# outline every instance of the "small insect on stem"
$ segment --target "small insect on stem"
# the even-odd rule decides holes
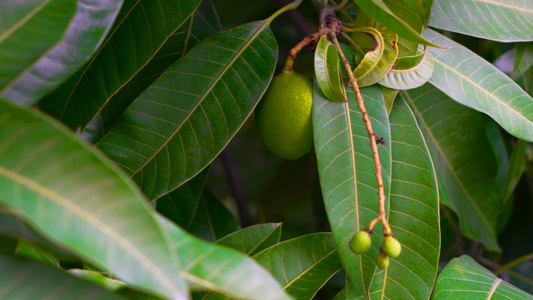
[[[376,141],[377,144],[381,144],[384,149],[385,147],[386,142],[385,142],[383,137],[380,138],[376,133],[373,133],[374,137],[375,137]]]

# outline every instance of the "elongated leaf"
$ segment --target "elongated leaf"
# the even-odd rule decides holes
[[[187,19],[194,11],[201,0],[180,0],[164,1],[142,0],[126,0],[111,31],[98,51],[89,62],[55,91],[47,97],[47,103],[41,103],[44,110],[56,117],[71,128],[85,127],[120,89],[127,88],[126,84],[154,57],[159,50],[172,35]]]
[[[78,0],[75,14],[69,23],[62,39],[40,56],[39,60],[24,69],[4,90],[0,90],[0,97],[28,105],[36,102],[48,93],[52,91],[73,74],[86,62],[87,62],[100,46],[111,27],[123,3],[123,0]],[[31,37],[35,36],[34,32]]]
[[[461,45],[431,30],[426,30],[423,35],[432,41],[449,48],[445,50],[430,48],[434,56],[435,66],[435,71],[429,82],[456,101],[489,115],[493,119],[509,133],[521,139],[533,142],[533,99],[522,90],[516,83],[492,65]]]
[[[382,58],[385,46],[385,43],[383,39],[383,35],[376,29],[371,27],[364,27],[360,28],[356,28],[361,32],[369,36],[375,42],[372,49],[366,52],[360,60],[356,59],[358,63],[357,67],[353,70],[354,78],[359,79],[370,73],[377,65],[381,58]],[[359,32],[355,32],[352,34],[352,38],[359,41],[359,44],[363,44],[364,40]],[[356,56],[361,56],[357,51]]]
[[[467,237],[484,242],[489,250],[495,251],[499,250],[495,230],[498,216],[501,206],[501,201],[495,188],[495,181],[497,169],[497,162],[485,133],[485,125],[481,114],[473,110],[458,104],[430,85],[426,84],[420,88],[401,93],[412,109],[422,130],[433,160],[437,174],[440,188],[444,189],[448,197],[449,203],[444,203],[452,208],[459,216],[461,232]]]
[[[226,207],[213,193],[207,186],[203,191],[200,198],[197,209],[194,213],[192,221],[186,228],[187,231],[205,240],[213,242],[233,232],[238,230],[239,226],[238,222],[231,212]]]
[[[342,265],[338,257],[333,238],[332,233],[315,233],[282,242],[264,250],[257,254],[254,258],[257,262],[266,268],[282,285],[284,290],[296,299],[312,299],[318,290],[327,282],[329,278],[342,269]]]
[[[437,273],[440,250],[439,206],[438,187],[432,161],[423,136],[412,112],[401,93],[394,104],[390,117],[392,158],[392,171],[389,218],[389,223],[393,232],[402,245],[402,252],[399,257],[390,259],[390,264],[385,272],[379,272],[378,278],[374,279],[371,294],[378,293],[381,298],[398,299],[429,299],[432,292]]]
[[[410,9],[414,12],[422,19],[423,23],[423,24],[426,28],[428,23],[429,22],[431,10],[433,2],[433,0],[405,0],[405,2]]]
[[[130,285],[172,298],[185,299],[187,291],[179,272],[179,262],[175,261],[164,236],[151,214],[143,196],[125,176],[91,147],[75,139],[69,131],[48,118],[39,115],[27,109],[17,107],[6,101],[0,101],[0,202],[15,209],[23,219],[52,241],[61,245],[102,269],[108,270]]]
[[[162,217],[158,217],[159,224],[168,232],[172,250],[177,253],[184,268],[181,275],[191,282],[208,289],[222,293],[226,295],[240,299],[275,300],[291,299],[282,289],[278,282],[272,278],[270,274],[254,261],[240,252],[203,241],[193,237],[181,229]]]
[[[253,256],[259,252],[279,242],[281,234],[281,227],[282,223],[266,223],[252,226],[243,229],[228,235],[218,240],[216,244],[237,250],[251,256]]]
[[[396,89],[392,89],[382,86],[380,86],[381,91],[384,97],[384,99],[386,106],[388,114],[390,115],[391,112],[394,104],[394,102],[399,92],[400,91]]]
[[[207,168],[194,178],[173,191],[155,200],[156,210],[180,226],[186,228],[191,224],[198,209],[200,201],[209,172],[209,168]]]
[[[121,299],[120,297],[104,289],[68,275],[58,270],[39,263],[5,255],[0,253],[0,268],[5,271],[0,272],[0,298],[5,299],[51,299],[60,297],[64,299]]]
[[[76,0],[32,0],[28,1],[8,0],[1,3],[0,16],[0,57],[0,96],[11,85],[24,70],[32,66],[46,50],[54,46],[62,37],[68,25],[76,10]]]
[[[523,173],[525,166],[526,152],[527,142],[520,140],[518,140],[513,149],[511,156],[509,168],[506,178],[502,197],[504,205],[511,195]]]
[[[322,35],[315,51],[315,56],[314,63],[316,80],[321,90],[329,100],[337,102],[346,102],[346,95],[345,84],[344,84],[339,63],[339,57],[335,46],[328,40],[326,35]]]
[[[504,42],[513,42],[533,40],[533,2],[528,1],[493,1],[471,0],[434,0],[429,26],[473,36],[488,39]]]
[[[30,243],[23,240],[19,240],[15,253],[18,256],[32,260],[41,262],[55,268],[60,268],[59,263],[57,259],[53,255],[34,245]]]
[[[70,269],[66,271],[72,275],[84,280],[88,281],[103,287],[111,291],[117,290],[125,286],[125,283],[118,280],[107,277],[98,272],[90,270],[78,269]]]
[[[314,103],[313,121],[315,144],[321,186],[326,209],[341,261],[352,281],[366,296],[376,268],[375,259],[382,238],[380,234],[372,234],[373,246],[369,251],[362,255],[356,255],[350,250],[348,245],[350,240],[355,233],[365,228],[378,214],[377,182],[375,176],[375,167],[367,133],[352,90],[348,90],[349,103],[334,103],[326,100],[315,92]],[[378,86],[361,89],[361,92],[365,100],[365,104],[372,122],[374,132],[388,142],[391,141],[386,107],[380,90]],[[389,195],[390,187],[391,159],[390,148],[379,147],[379,154],[381,162],[385,191],[385,195]],[[381,232],[381,224],[375,227],[376,232]]]
[[[533,295],[528,294],[497,277],[492,273],[474,261],[471,257],[464,255],[449,262],[439,276],[436,283],[433,299],[437,300],[442,299],[511,299],[515,300],[524,299],[532,299]]]
[[[167,39],[154,56],[128,81],[123,84],[111,97],[101,109],[100,114],[92,120],[98,123],[98,129],[103,131],[101,135],[105,135],[113,127],[120,116],[131,102],[132,102],[158,78],[165,70],[179,59],[185,55],[188,50],[201,41],[214,34],[222,31],[220,23],[213,4],[211,0],[203,0],[193,14],[171,35]]]
[[[422,22],[418,22],[414,25],[409,24],[408,21],[417,20],[411,15],[406,15],[405,12],[399,15],[398,7],[396,7],[394,1],[387,1],[386,5],[385,0],[373,0],[369,1],[365,0],[355,0],[356,4],[367,14],[380,23],[399,35],[411,41],[426,45],[435,46],[432,42],[427,40],[421,36]],[[388,5],[391,5],[397,9],[394,12]]]
[[[412,89],[421,86],[427,82],[433,74],[434,64],[431,53],[431,52],[427,50],[423,53],[412,57],[406,57],[398,58],[391,69],[379,83],[379,84],[389,88],[403,90]]]
[[[332,299],[335,300],[363,300],[367,299],[354,285],[350,280],[348,276],[346,279],[346,287],[345,287]]]
[[[225,146],[251,113],[266,89],[272,77],[277,57],[277,44],[266,20],[247,24],[213,36],[195,47],[186,56],[171,67],[127,109],[113,130],[98,143],[99,147],[113,160],[125,169],[138,184],[150,199],[154,199],[178,186],[193,177],[212,161]]]
[[[516,49],[516,53],[513,70],[512,77],[514,79],[516,79],[523,75],[525,72],[533,66],[533,41],[528,43],[517,43],[515,49]]]

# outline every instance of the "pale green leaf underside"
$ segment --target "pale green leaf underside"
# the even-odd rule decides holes
[[[263,94],[272,77],[277,57],[277,44],[272,33],[268,27],[268,21],[260,21],[241,26],[215,35],[194,47],[187,55],[171,67],[128,107],[115,127],[98,143],[98,147],[119,165],[123,167],[151,199],[166,193],[193,177],[211,162],[226,145],[248,117]]]
[[[315,146],[323,196],[330,223],[340,257],[347,272],[358,288],[367,292],[376,268],[374,259],[378,252],[378,248],[381,243],[381,236],[377,234],[373,235],[373,247],[366,253],[362,255],[356,255],[352,253],[348,246],[350,240],[356,232],[365,228],[373,218],[377,216],[378,208],[377,185],[373,158],[366,130],[352,90],[347,90],[349,103],[336,103],[328,101],[315,92],[314,99],[313,125],[314,129]],[[386,141],[390,141],[390,136],[387,111],[379,87],[369,87],[361,90],[375,133]],[[379,147],[386,199],[389,195],[391,162],[390,148]],[[377,225],[376,231],[381,233],[381,226]]]
[[[71,276],[66,273],[37,262],[0,254],[0,269],[3,270],[0,274],[0,299],[56,299],[60,298],[65,299],[103,299],[118,300],[122,298],[96,285]]]
[[[430,51],[426,50],[423,55],[422,59],[415,66],[400,66],[397,62],[403,58],[398,59],[393,67],[379,83],[379,84],[389,88],[403,90],[412,89],[421,86],[429,80],[433,73],[434,69],[434,62]]]
[[[426,30],[423,35],[432,41],[448,48],[447,50],[430,48],[434,56],[435,68],[433,75],[429,82],[445,93],[457,102],[487,114],[508,132],[516,137],[529,141],[533,141],[533,99],[518,85],[494,66],[461,45],[431,30]]]
[[[0,203],[15,209],[23,219],[48,238],[104,270],[108,270],[122,280],[135,287],[179,299],[185,298],[186,288],[179,274],[179,264],[174,262],[174,258],[159,227],[150,213],[152,209],[147,206],[145,199],[135,186],[114,166],[93,148],[77,140],[72,133],[52,120],[27,109],[18,107],[6,101],[0,101]]]
[[[327,282],[329,278],[342,269],[342,265],[338,257],[333,238],[332,233],[314,233],[279,243],[262,251],[253,257],[255,260],[269,271],[281,284],[286,292],[298,300],[311,300],[319,289]]]
[[[434,0],[429,22],[429,26],[486,39],[508,42],[529,41],[533,40],[533,2],[526,0],[511,1],[501,0],[492,1],[480,0]]]
[[[38,61],[27,67],[10,83],[8,88],[0,91],[0,97],[19,103],[30,105],[35,103],[45,95],[53,90],[74,73],[94,54],[101,44],[109,31],[122,5],[123,0],[78,0],[75,14],[70,21],[60,41],[40,56]],[[37,34],[30,34],[32,40]]]
[[[469,238],[482,241],[491,250],[495,251],[499,250],[495,231],[497,218],[501,207],[501,201],[495,189],[495,179],[497,172],[497,161],[486,135],[483,117],[479,112],[460,105],[427,83],[418,89],[400,92],[402,96],[409,104],[415,115],[423,133],[434,163],[440,189],[444,189],[450,202],[445,204],[450,206],[458,214],[462,233]]]
[[[533,299],[533,296],[504,281],[500,278],[498,278],[491,272],[480,265],[469,256],[464,255],[450,261],[438,277],[432,299],[436,300],[461,299],[481,300],[492,299],[511,299],[515,300],[528,299]]]

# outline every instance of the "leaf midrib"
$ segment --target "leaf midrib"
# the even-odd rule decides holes
[[[1,43],[6,39],[14,32],[24,25],[38,13],[44,9],[44,7],[48,6],[52,0],[45,0],[33,9],[21,19],[18,21],[12,26],[2,34],[0,36],[0,43]]]
[[[149,163],[153,160],[156,155],[172,140],[181,129],[185,122],[189,121],[190,117],[196,110],[210,93],[222,78],[235,62],[248,47],[263,31],[270,23],[267,18],[267,20],[262,21],[263,23],[243,46],[237,51],[233,57],[224,68],[220,71],[219,75],[215,79],[208,87],[204,93],[200,96],[194,105],[189,111],[180,124],[176,128],[168,137],[145,161],[141,166],[139,166],[135,172],[131,174],[129,178],[132,178],[140,171]]]
[[[137,259],[141,264],[145,266],[147,270],[163,283],[164,286],[170,291],[175,290],[174,284],[146,255],[135,246],[116,231],[104,221],[99,219],[86,211],[68,199],[60,195],[54,191],[27,177],[12,171],[0,165],[0,175],[29,189],[45,197],[84,220],[99,230],[110,238],[123,248],[127,252]]]

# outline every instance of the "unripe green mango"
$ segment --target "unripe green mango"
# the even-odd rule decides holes
[[[298,73],[285,71],[274,77],[264,97],[257,106],[255,113],[256,126],[259,134],[269,150],[282,158],[289,160],[297,159],[311,151],[313,143],[312,122],[312,107],[313,89],[310,80]]]
[[[386,254],[390,257],[395,258],[399,256],[401,252],[401,245],[397,239],[392,236],[386,236],[383,240],[382,248]]]
[[[366,231],[360,231],[352,238],[349,244],[349,246],[352,252],[356,254],[361,254],[365,252],[370,248],[371,244],[371,238],[368,232]]]

